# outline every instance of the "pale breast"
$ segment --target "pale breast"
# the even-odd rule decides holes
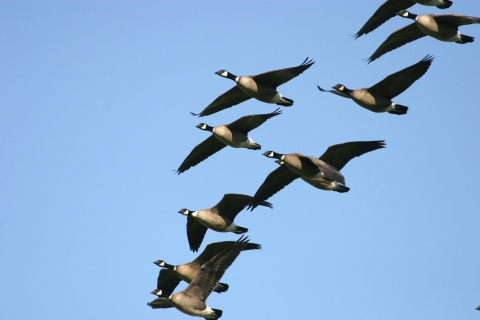
[[[245,93],[250,96],[255,98],[263,102],[269,103],[273,103],[273,99],[277,96],[277,91],[273,88],[262,83],[255,82],[251,77],[240,77],[237,83],[238,87]]]
[[[199,269],[196,268],[188,264],[184,265],[182,265],[176,266],[176,271],[179,278],[186,282],[190,283],[197,274],[199,270]]]
[[[208,228],[212,229],[216,231],[221,231],[226,228],[232,223],[227,219],[217,214],[214,214],[210,212],[206,211],[198,211],[197,214],[196,219],[203,225]]]
[[[383,110],[392,104],[391,100],[379,95],[373,95],[365,89],[359,89],[353,91],[351,95],[352,100],[359,105],[371,111],[376,112],[382,112],[386,110]]]
[[[233,135],[232,133],[226,126],[222,125],[214,128],[213,133],[216,138],[223,143],[229,145],[233,140]]]
[[[202,316],[202,312],[207,306],[199,300],[189,296],[182,292],[179,293],[173,294],[170,300],[173,306],[183,313],[193,316]]]
[[[416,23],[420,30],[426,34],[438,40],[443,41],[453,41],[452,38],[457,34],[458,28],[455,27],[448,24],[443,23],[435,21],[433,17],[429,15],[423,15],[417,16]]]

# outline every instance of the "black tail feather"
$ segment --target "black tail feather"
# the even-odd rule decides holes
[[[453,3],[452,1],[448,0],[443,0],[444,3],[440,5],[436,6],[437,8],[441,9],[445,9],[450,8],[450,7]]]
[[[464,44],[474,42],[474,37],[469,36],[461,34],[460,36],[460,40],[456,41],[455,42],[459,44]]]
[[[396,104],[395,106],[395,110],[393,111],[389,111],[389,113],[398,115],[402,115],[407,113],[408,109],[408,107],[402,105]]]

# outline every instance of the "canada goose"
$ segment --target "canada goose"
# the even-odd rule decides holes
[[[169,264],[162,260],[158,260],[153,263],[162,268],[159,273],[157,280],[157,289],[163,290],[163,293],[168,295],[172,293],[181,280],[185,281],[189,283],[193,280],[200,270],[201,266],[225,249],[235,243],[234,241],[225,241],[208,244],[200,255],[192,261],[184,264],[174,265]],[[229,287],[228,284],[218,283],[214,291],[219,293],[227,291]],[[253,243],[248,243],[242,250],[248,250],[261,249],[261,245]]]
[[[180,292],[173,294],[166,294],[161,290],[157,289],[153,291],[157,296],[168,299],[175,308],[188,315],[202,317],[206,319],[217,319],[221,317],[223,312],[222,310],[214,309],[206,305],[206,300],[218,283],[225,272],[234,261],[249,242],[248,237],[241,236],[237,241],[223,250],[203,265],[195,278],[190,283],[186,289]]]
[[[417,63],[390,75],[370,88],[363,88],[355,90],[347,89],[344,85],[338,84],[332,88],[336,90],[325,90],[318,86],[318,89],[323,92],[330,92],[346,98],[350,98],[359,105],[373,112],[387,112],[393,114],[401,115],[407,113],[408,107],[394,103],[392,99],[403,92],[417,80],[424,75],[429,68],[433,60],[432,56],[428,55]]]
[[[469,43],[474,41],[473,37],[462,35],[458,30],[458,26],[480,23],[480,18],[469,16],[465,16],[458,14],[454,14],[436,15],[432,14],[420,15],[412,14],[405,10],[401,10],[396,14],[402,17],[414,20],[415,22],[393,32],[377,49],[367,60],[369,63],[377,59],[381,56],[408,43],[416,40],[428,35],[438,40],[448,42],[455,42],[461,44]]]
[[[236,86],[221,95],[216,99],[201,112],[199,114],[191,113],[200,117],[209,115],[231,107],[252,98],[268,103],[274,103],[283,106],[289,106],[293,105],[294,101],[288,98],[284,97],[276,90],[278,86],[289,81],[302,73],[311,66],[314,62],[307,57],[303,63],[298,66],[294,67],[275,70],[256,75],[248,76],[236,76],[225,70],[220,70],[215,73],[221,76],[230,79],[236,82]]]
[[[384,141],[362,141],[358,142],[349,142],[330,146],[319,159],[297,153],[286,154],[284,155],[270,151],[264,152],[264,156],[279,159],[275,161],[281,166],[270,173],[255,194],[248,207],[251,211],[259,205],[259,204],[272,196],[299,177],[306,182],[317,188],[324,190],[331,190],[339,192],[346,192],[350,189],[345,186],[345,181],[343,176],[339,171],[352,159],[371,151],[386,147]]]
[[[388,20],[394,17],[398,11],[412,7],[416,3],[427,6],[435,6],[440,9],[445,9],[450,7],[453,2],[448,0],[388,0],[380,6],[368,20],[364,25],[355,35],[355,39],[374,30],[380,26]]]
[[[193,252],[197,252],[208,229],[214,230],[218,232],[232,232],[238,234],[246,233],[249,229],[238,226],[233,222],[238,213],[244,209],[249,204],[252,199],[250,195],[228,193],[223,196],[220,202],[213,207],[206,209],[194,211],[183,208],[178,212],[187,216],[187,236],[190,248]],[[259,201],[258,204],[267,207],[272,208],[272,204],[265,201]]]
[[[274,112],[266,114],[259,114],[244,116],[229,124],[220,125],[215,127],[211,127],[204,123],[197,125],[199,129],[212,132],[211,136],[196,146],[185,159],[177,170],[178,175],[191,167],[196,165],[210,156],[219,151],[228,145],[235,148],[245,148],[255,150],[259,150],[261,146],[248,137],[248,133],[262,124],[269,119],[282,113],[278,108]]]

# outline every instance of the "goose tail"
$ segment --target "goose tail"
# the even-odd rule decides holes
[[[293,100],[285,97],[282,97],[281,101],[275,104],[287,107],[292,106],[294,102]]]
[[[474,42],[474,37],[469,36],[461,34],[460,35],[460,39],[456,41],[455,42],[459,44],[464,44]]]
[[[389,113],[398,115],[402,115],[407,113],[408,109],[408,107],[403,105],[395,104],[393,110],[388,111]]]
[[[452,1],[448,0],[443,0],[442,3],[442,4],[435,6],[440,9],[445,9],[450,8],[450,7],[453,3]]]

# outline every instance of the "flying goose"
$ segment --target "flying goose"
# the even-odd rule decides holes
[[[244,116],[231,123],[212,127],[204,123],[200,123],[196,127],[202,130],[209,131],[213,134],[208,138],[196,146],[185,159],[177,170],[178,174],[182,173],[192,167],[219,151],[228,145],[235,148],[245,148],[255,150],[259,150],[261,146],[248,137],[248,133],[262,124],[269,119],[282,113],[278,108],[274,112],[266,114],[259,114]]]
[[[476,24],[480,22],[480,18],[476,17],[460,15],[461,14],[452,14],[436,15],[432,14],[420,15],[413,14],[405,10],[401,10],[396,14],[402,17],[414,20],[415,22],[393,32],[377,49],[367,60],[370,63],[385,54],[410,42],[414,41],[428,35],[438,40],[448,42],[455,42],[461,44],[469,43],[474,41],[474,37],[464,35],[459,32],[458,27],[462,25]]]
[[[235,243],[234,241],[225,241],[208,244],[200,255],[192,261],[184,264],[174,265],[169,264],[162,260],[158,260],[153,263],[162,268],[159,273],[157,280],[157,289],[162,290],[164,294],[166,293],[171,294],[181,280],[185,281],[189,284],[199,272],[202,265],[207,262],[223,250]],[[228,284],[218,283],[214,291],[219,293],[227,291],[229,287]],[[253,243],[248,243],[242,250],[248,250],[261,249],[261,245]]]
[[[202,317],[206,319],[219,319],[222,315],[223,311],[218,309],[213,309],[206,305],[206,300],[218,283],[225,272],[234,261],[249,242],[248,237],[241,236],[236,242],[224,249],[207,262],[202,265],[196,277],[190,283],[186,289],[180,292],[173,294],[169,293],[165,293],[161,290],[157,289],[152,292],[161,298],[168,299],[173,306],[182,312],[188,315]]]
[[[387,112],[393,114],[401,115],[407,113],[408,107],[394,103],[392,99],[403,92],[417,80],[424,75],[429,68],[433,60],[432,56],[428,55],[417,63],[401,70],[388,76],[384,79],[373,86],[368,88],[364,88],[353,90],[347,89],[343,84],[338,84],[333,87],[334,90],[325,90],[318,86],[318,89],[323,92],[330,92],[346,98],[350,98],[359,105],[373,112]]]
[[[303,63],[298,66],[294,67],[275,70],[256,75],[248,76],[237,76],[225,70],[220,70],[215,73],[218,75],[235,81],[236,85],[232,88],[218,97],[199,114],[192,113],[193,115],[201,117],[213,114],[220,111],[231,107],[252,98],[268,103],[274,103],[283,106],[292,106],[294,101],[281,95],[277,90],[278,86],[289,81],[302,73],[311,66],[314,62],[307,57]]]
[[[306,182],[319,189],[326,190],[331,190],[339,192],[346,192],[350,189],[345,186],[345,181],[343,176],[339,171],[352,159],[371,151],[386,147],[384,141],[361,141],[359,142],[349,142],[330,146],[319,159],[297,153],[285,154],[281,154],[270,151],[264,153],[265,156],[278,159],[274,162],[280,163],[279,167],[270,173],[254,195],[252,200],[249,204],[248,208],[252,210],[299,177]]]
[[[388,0],[380,6],[368,20],[360,30],[355,34],[354,38],[356,39],[361,36],[369,33],[377,28],[387,21],[395,16],[397,12],[403,9],[407,9],[411,7],[416,3],[427,6],[435,6],[440,9],[445,9],[450,7],[453,2],[448,0]]]
[[[220,202],[213,207],[201,210],[194,211],[183,208],[178,212],[187,216],[187,236],[190,248],[193,252],[197,252],[201,244],[208,229],[214,230],[218,232],[232,232],[238,234],[246,233],[249,229],[238,226],[233,222],[238,213],[244,209],[250,202],[253,198],[249,195],[228,193],[223,196]],[[257,205],[260,205],[272,208],[272,204],[265,201],[259,201]]]

